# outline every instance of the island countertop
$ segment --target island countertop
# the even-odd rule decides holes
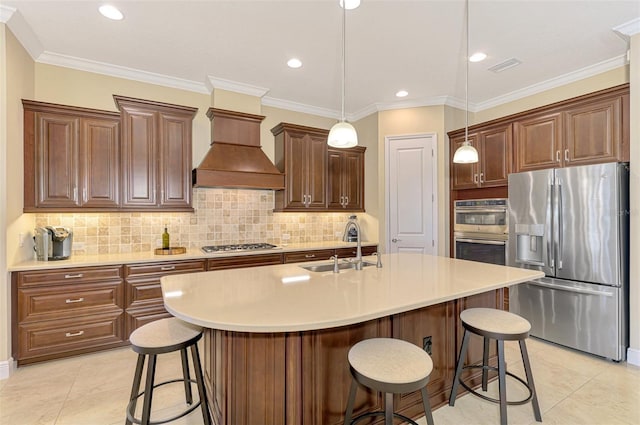
[[[323,329],[359,323],[513,285],[544,276],[542,272],[436,256],[408,253],[381,255],[383,267],[369,266],[360,271],[351,269],[336,274],[332,272],[310,272],[301,267],[308,264],[288,264],[167,276],[161,279],[165,308],[175,316],[184,320],[207,328],[243,332],[287,332]],[[376,259],[374,255],[364,259],[375,264]],[[332,264],[325,261],[311,264]]]

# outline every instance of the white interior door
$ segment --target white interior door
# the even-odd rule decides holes
[[[385,138],[387,185],[386,183],[387,223],[387,252],[416,252],[437,255],[437,204],[436,193],[437,176],[436,151],[437,145],[436,134],[425,135],[399,136],[389,136]]]

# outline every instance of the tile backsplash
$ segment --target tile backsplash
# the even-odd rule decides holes
[[[141,252],[148,251],[161,246],[161,235],[166,224],[171,238],[171,246],[180,246],[196,248],[206,245],[264,242],[276,244],[328,241],[339,240],[335,233],[342,232],[350,214],[346,213],[274,213],[274,192],[269,190],[223,189],[219,188],[193,188],[194,213],[137,212],[99,213],[36,213],[36,226],[66,226],[73,230],[74,243],[73,254],[95,254]],[[282,240],[283,234],[289,234],[289,240]]]

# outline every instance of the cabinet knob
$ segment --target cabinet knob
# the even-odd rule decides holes
[[[560,163],[560,151],[558,151],[560,150],[556,151],[556,162],[559,163]]]
[[[477,184],[478,184],[478,174],[474,174],[474,183]]]
[[[480,173],[480,182],[481,184],[484,183],[484,174],[482,173]]]
[[[569,162],[570,161],[569,156],[569,149],[565,149],[564,156],[564,158],[565,162]]]

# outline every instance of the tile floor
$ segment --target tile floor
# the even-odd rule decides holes
[[[0,381],[0,424],[5,425],[107,425],[124,423],[124,412],[128,399],[136,358],[131,349],[125,348],[19,368],[9,379]],[[640,424],[640,368],[623,363],[617,364],[529,338],[528,345],[544,424],[581,425]],[[434,411],[434,420],[437,425],[499,424],[498,406],[467,394],[456,401],[455,407],[444,406]],[[154,412],[154,420],[169,416],[180,407],[172,401],[183,394],[179,383],[160,388],[153,398],[159,405],[172,406]],[[162,355],[158,361],[158,378],[180,377],[179,355]],[[508,411],[509,424],[535,424],[530,403],[522,406],[509,406]],[[519,351],[516,343],[506,343],[508,369],[523,377],[522,367],[519,363]],[[174,423],[184,425],[203,424],[198,410]],[[508,380],[509,397],[518,397],[521,392],[516,382]],[[492,382],[489,391],[495,393],[498,383]],[[423,417],[418,423],[427,424]]]

